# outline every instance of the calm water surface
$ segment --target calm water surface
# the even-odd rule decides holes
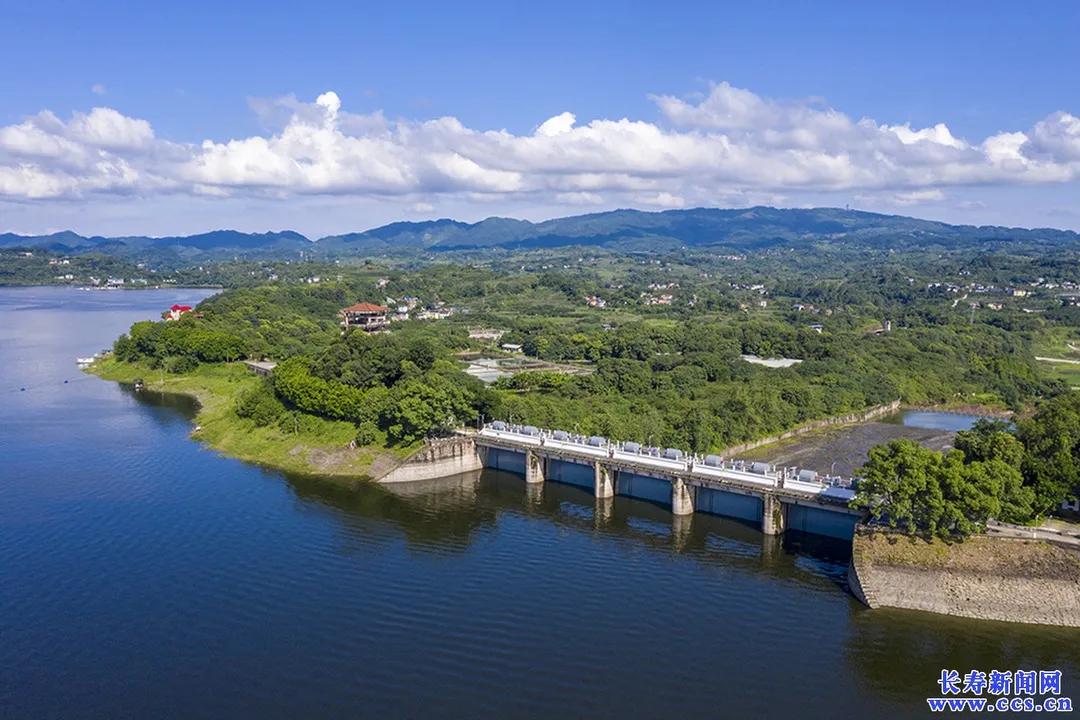
[[[845,592],[846,547],[791,535],[778,543],[737,522],[697,515],[684,524],[659,507],[623,498],[598,509],[589,493],[550,484],[533,496],[516,477],[494,474],[388,490],[372,486],[349,492],[316,480],[294,478],[219,456],[186,438],[194,408],[184,399],[139,394],[76,372],[73,359],[104,347],[133,320],[155,317],[163,307],[204,294],[180,291],[95,293],[53,289],[0,289],[0,716],[14,718],[337,718],[612,718],[921,717],[940,668],[1062,667],[1067,688],[1079,695],[1080,632],[864,609]]]
[[[961,413],[924,410],[905,410],[885,422],[894,422],[907,427],[955,432],[971,429],[983,416]]]

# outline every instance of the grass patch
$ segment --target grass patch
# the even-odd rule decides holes
[[[1080,331],[1074,328],[1064,327],[1055,327],[1046,329],[1039,333],[1034,342],[1034,354],[1040,356],[1080,360],[1080,344]]]
[[[142,378],[146,391],[182,394],[196,397],[200,406],[192,437],[229,456],[295,473],[339,479],[368,479],[381,475],[417,447],[388,448],[377,446],[348,447],[358,432],[352,423],[309,416],[285,430],[276,426],[260,427],[248,419],[239,417],[234,410],[237,397],[244,391],[262,382],[240,363],[204,364],[189,373],[173,374],[150,368],[148,364],[120,362],[111,356],[94,363],[87,371],[106,380],[129,383]]]
[[[1057,579],[1080,576],[1080,553],[1044,541],[982,536],[971,537],[962,542],[951,543],[936,539],[930,541],[897,533],[867,531],[857,533],[853,550],[874,565],[946,570],[966,573],[1021,577]]]

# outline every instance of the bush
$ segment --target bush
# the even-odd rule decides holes
[[[271,425],[277,421],[285,414],[286,408],[276,396],[269,382],[260,382],[258,385],[246,391],[238,398],[235,408],[236,414],[241,417],[250,419],[257,425],[262,427]]]
[[[199,364],[198,360],[193,357],[184,355],[186,356],[180,356],[168,358],[165,362],[165,370],[170,373],[180,374],[192,372],[197,368]]]
[[[316,416],[303,412],[292,410],[282,414],[278,421],[278,427],[283,432],[291,434],[296,433],[317,434],[324,430],[326,421]]]
[[[376,444],[379,438],[379,430],[373,421],[366,421],[357,426],[357,433],[355,441],[358,446],[368,446]]]

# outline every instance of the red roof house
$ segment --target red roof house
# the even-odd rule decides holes
[[[162,313],[162,317],[166,320],[178,320],[183,315],[191,312],[193,307],[186,305],[175,304],[168,310]]]
[[[372,331],[380,329],[388,324],[387,314],[389,309],[383,306],[364,302],[360,302],[339,311],[343,328],[358,327],[368,331]]]

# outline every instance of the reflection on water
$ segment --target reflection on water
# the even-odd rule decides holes
[[[71,373],[74,356],[99,347],[133,320],[154,317],[159,307],[185,298],[168,293],[119,293],[129,305],[84,306],[42,291],[0,291],[0,362],[32,390],[6,394],[0,415],[0,706],[7,717],[500,717],[909,717],[920,714],[941,667],[1061,667],[1076,682],[1078,632],[863,609],[844,589],[847,545],[792,533],[775,540],[740,522],[700,514],[676,519],[662,507],[624,497],[598,502],[582,489],[551,483],[529,487],[517,476],[488,472],[428,483],[348,490],[318,479],[293,477],[223,457],[188,439],[193,405],[184,398],[137,392]]]

